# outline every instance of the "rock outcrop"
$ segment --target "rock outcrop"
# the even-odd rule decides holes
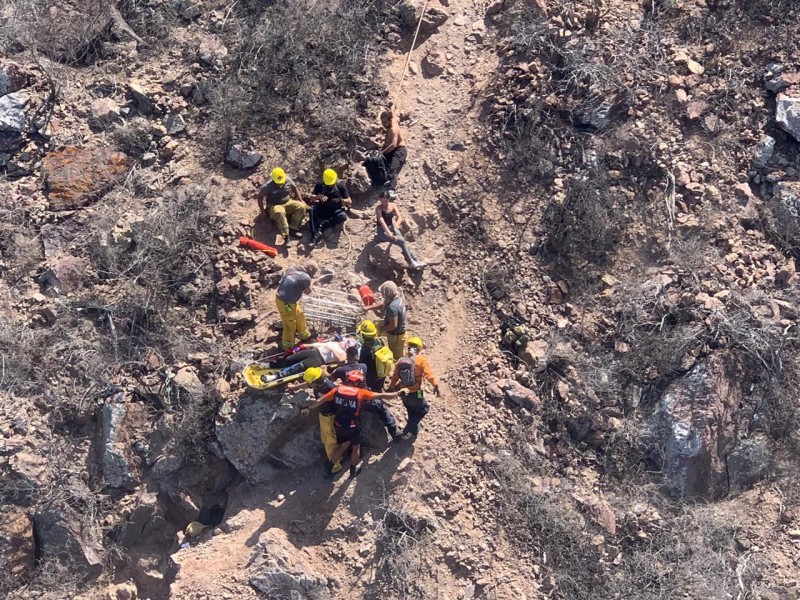
[[[689,374],[673,382],[666,390],[650,422],[652,432],[663,455],[661,466],[669,489],[677,496],[716,499],[727,494],[729,483],[725,457],[735,437],[734,411],[742,399],[738,366],[731,356],[713,355],[697,364]]]

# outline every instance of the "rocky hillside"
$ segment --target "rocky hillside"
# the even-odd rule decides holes
[[[800,246],[800,52],[795,41],[797,10],[789,0],[567,0],[429,1],[402,85],[401,78],[423,6],[397,0],[276,2],[27,0],[3,4],[0,70],[0,291],[0,563],[0,592],[10,598],[158,599],[283,598],[735,598],[788,599],[798,597],[798,373],[796,260]],[[344,292],[394,279],[410,301],[409,330],[421,336],[443,387],[415,442],[392,445],[377,419],[365,418],[366,468],[355,480],[324,478],[317,417],[301,417],[309,393],[254,392],[241,379],[243,365],[277,346],[273,293],[282,269],[311,257],[335,273],[331,287]],[[313,250],[302,242],[272,258],[237,245],[241,234],[274,244],[276,229],[259,217],[253,191],[280,164],[308,194],[324,168],[335,167],[355,195],[354,218]],[[397,202],[409,218],[408,237],[429,266],[424,272],[408,271],[398,249],[373,240],[375,194],[360,163],[381,137],[377,116],[389,99],[398,105],[409,148]],[[404,422],[404,408],[395,400],[391,410]]]

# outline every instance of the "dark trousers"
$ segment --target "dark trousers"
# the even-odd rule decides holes
[[[363,404],[363,410],[378,415],[381,419],[389,433],[393,438],[397,433],[397,426],[396,421],[389,409],[382,401],[377,400]]]
[[[376,379],[368,384],[370,391],[377,392],[379,393],[383,391],[385,380],[385,378],[379,378],[381,379]]]
[[[407,411],[407,422],[404,431],[415,435],[419,432],[419,425],[421,421],[429,411],[430,407],[427,401],[421,393],[404,394],[402,397],[403,404]]]
[[[273,364],[282,370],[278,374],[279,378],[302,372],[309,368],[322,366],[324,362],[318,348],[311,348],[293,354],[283,359],[276,359]]]
[[[310,220],[310,230],[312,235],[323,232],[325,230],[341,223],[344,223],[347,219],[346,211],[338,211],[331,216],[324,218],[319,218],[319,211],[317,206],[315,206],[311,209]]]
[[[386,161],[388,166],[389,184],[389,188],[396,191],[397,185],[397,178],[407,159],[407,151],[406,147],[399,147],[390,152],[385,154]]]

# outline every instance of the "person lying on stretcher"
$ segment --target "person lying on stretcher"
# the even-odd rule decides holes
[[[312,367],[320,367],[327,364],[337,364],[347,362],[347,348],[357,345],[356,341],[350,338],[345,338],[339,341],[320,342],[296,346],[297,351],[287,356],[274,359],[268,364],[268,368],[276,368],[281,369],[275,373],[263,375],[261,380],[268,383],[303,372]]]

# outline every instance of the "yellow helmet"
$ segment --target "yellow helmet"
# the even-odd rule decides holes
[[[377,336],[378,332],[377,328],[374,322],[370,320],[364,320],[358,325],[357,332],[365,337],[373,337]]]
[[[306,383],[311,384],[318,380],[323,376],[323,372],[321,368],[317,367],[309,367],[304,373],[303,378]]]
[[[334,186],[338,180],[337,174],[334,170],[329,168],[329,169],[324,170],[322,177],[324,184],[328,186]]]
[[[415,346],[421,349],[424,348],[424,344],[420,338],[416,336],[413,336],[407,340],[407,345],[410,346]]]
[[[273,182],[277,185],[284,185],[286,182],[286,175],[284,169],[277,167],[272,170],[271,174],[271,178]]]

